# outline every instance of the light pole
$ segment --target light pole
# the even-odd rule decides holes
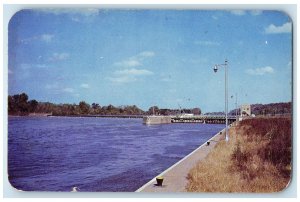
[[[218,67],[225,67],[225,115],[226,123],[225,136],[225,140],[227,141],[229,140],[228,125],[228,80],[227,82],[228,78],[228,74],[227,69],[228,63],[227,59],[225,59],[225,63],[223,64],[216,64],[213,69],[215,73],[218,71]]]
[[[238,117],[237,112],[238,108],[237,107],[237,93],[235,93],[235,113],[236,121],[238,121]],[[233,94],[231,97],[232,98],[234,98]]]
[[[237,99],[237,92],[236,95],[236,99],[235,103],[236,107],[236,124],[238,120],[238,115],[237,110],[238,112],[238,108],[237,105],[238,107],[237,101],[238,97]]]

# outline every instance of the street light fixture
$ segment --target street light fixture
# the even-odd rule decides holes
[[[228,81],[227,83],[228,78],[228,74],[227,69],[228,63],[227,59],[225,59],[225,63],[223,64],[216,64],[213,69],[215,73],[218,71],[218,67],[225,67],[225,115],[226,123],[225,136],[225,140],[227,141],[229,140],[228,123]]]
[[[215,74],[218,70],[218,65],[215,65],[214,68],[214,69]]]

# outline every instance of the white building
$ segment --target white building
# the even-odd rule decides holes
[[[241,104],[240,112],[241,116],[251,116],[251,105],[249,104],[243,104],[242,106]]]

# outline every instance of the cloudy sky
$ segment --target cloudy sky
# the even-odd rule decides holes
[[[266,103],[291,101],[292,43],[292,23],[289,17],[283,13],[275,11],[239,10],[223,11],[179,10],[110,10],[88,9],[43,9],[41,10],[23,10],[14,15],[9,24],[9,38],[8,87],[10,95],[23,92],[27,93],[31,99],[56,103],[77,103],[82,100],[92,103],[97,101],[101,106],[111,104],[118,106],[135,104],[146,111],[151,105],[157,105],[161,108],[200,107],[204,112],[213,111],[224,111],[224,67],[216,73],[212,72],[214,64],[223,64],[226,57],[229,62],[229,96],[237,94],[239,103]],[[229,109],[234,108],[235,98],[230,98]]]

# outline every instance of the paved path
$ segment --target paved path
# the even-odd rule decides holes
[[[187,156],[183,158],[183,159],[172,166],[159,175],[164,177],[163,186],[156,186],[156,181],[155,177],[150,181],[136,191],[137,192],[184,192],[188,181],[186,177],[191,169],[196,166],[199,161],[204,159],[213,148],[214,148],[218,141],[224,140],[224,130],[222,130],[222,134],[218,133],[210,139],[210,145],[204,144],[199,147]]]

